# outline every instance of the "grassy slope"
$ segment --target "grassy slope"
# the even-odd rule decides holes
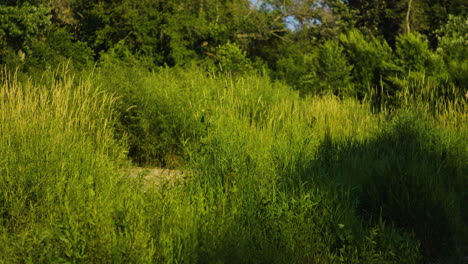
[[[468,217],[461,207],[467,202],[468,127],[465,102],[433,116],[422,103],[396,113],[373,114],[369,105],[350,100],[341,101],[334,97],[302,98],[287,87],[262,77],[228,78],[224,76],[210,76],[198,70],[164,70],[148,75],[141,70],[109,66],[80,82],[60,73],[43,85],[6,79],[0,93],[0,163],[0,201],[3,205],[0,214],[0,262],[126,262],[141,263],[156,262],[298,263],[418,263],[424,257],[434,259],[460,255]],[[131,158],[143,164],[161,164],[167,166],[188,166],[194,173],[184,184],[141,191],[143,182],[119,173],[125,161],[122,141],[128,144]]]

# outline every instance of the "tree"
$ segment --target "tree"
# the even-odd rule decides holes
[[[439,45],[437,49],[437,53],[443,56],[452,80],[457,87],[468,87],[468,16],[449,16],[448,23],[440,27],[440,29],[435,32],[438,37],[438,41]]]
[[[357,11],[358,16],[357,17],[356,26],[369,33],[378,36],[383,36],[390,45],[393,45],[396,36],[401,30],[401,26],[404,19],[406,8],[406,0],[392,0],[388,1],[382,0],[349,0],[348,3],[351,8]]]
[[[90,3],[86,1],[75,2],[74,9],[81,14],[79,34],[81,39],[86,40],[96,53],[108,50],[122,40],[132,53],[142,56],[150,57],[154,59],[155,64],[166,64],[170,65],[181,64],[194,59],[198,59],[213,53],[218,45],[224,44],[230,41],[242,43],[242,36],[248,36],[257,34],[256,26],[262,24],[254,21],[258,18],[253,11],[248,0],[227,0],[223,1],[211,0],[200,0],[188,1],[176,0],[172,1],[158,0],[144,0],[140,1],[130,0],[114,1],[103,0]]]
[[[428,36],[430,47],[435,48],[437,41],[434,31],[447,22],[449,14],[458,15],[462,15],[467,13],[467,8],[466,1],[460,0],[391,0],[387,1],[383,0],[348,0],[348,5],[358,13],[356,24],[357,27],[364,29],[375,35],[384,36],[388,43],[393,46],[395,42],[395,37],[400,33],[412,31],[416,31]]]
[[[317,90],[321,93],[325,92],[332,93],[339,96],[353,96],[355,93],[351,80],[351,73],[353,66],[349,64],[344,52],[344,48],[335,40],[329,40],[320,46],[319,53],[316,61],[315,62],[315,80],[313,80],[313,84]]]
[[[74,66],[82,65],[86,65],[92,56],[92,52],[85,43],[75,40],[66,23],[75,23],[66,19],[74,17],[66,17],[63,12],[66,9],[60,9],[54,4],[62,1],[60,0],[54,0],[52,4],[48,1],[33,1],[29,2],[21,1],[7,1],[7,5],[0,5],[0,63],[13,67],[20,65],[24,71],[28,71],[36,69],[42,69],[47,65],[55,65],[73,57]]]
[[[341,35],[339,39],[343,46],[349,62],[353,67],[351,72],[352,76],[356,95],[361,99],[366,97],[374,99],[373,104],[378,107],[387,103],[387,99],[393,97],[397,89],[392,80],[401,70],[393,63],[392,50],[385,40],[381,40],[371,35],[366,37],[359,31],[354,29],[346,33]]]
[[[12,63],[14,64],[20,61],[24,61],[26,57],[33,55],[32,48],[34,42],[38,41],[44,37],[46,32],[51,26],[49,11],[49,7],[42,5],[36,6],[30,5],[27,1],[25,3],[19,6],[10,6],[0,5],[0,35],[1,39],[0,46],[0,62],[8,64]],[[18,57],[14,56],[18,53]]]
[[[396,54],[397,58],[396,61],[401,68],[407,73],[413,71],[418,71],[430,75],[436,74],[441,71],[441,68],[443,68],[443,61],[441,61],[439,56],[429,49],[428,42],[425,36],[420,34],[416,32],[417,33],[412,33],[402,34],[396,37]]]

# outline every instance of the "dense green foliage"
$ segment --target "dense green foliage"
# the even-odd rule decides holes
[[[468,199],[468,128],[466,102],[438,104],[435,111],[416,97],[407,97],[407,104],[395,113],[372,113],[370,104],[332,96],[303,98],[286,86],[258,76],[235,78],[218,75],[206,76],[205,71],[192,69],[162,69],[152,73],[113,62],[92,74],[75,80],[64,72],[46,72],[41,83],[21,82],[6,74],[1,90],[0,127],[1,192],[0,262],[15,263],[31,260],[43,262],[115,262],[148,263],[152,262],[305,263],[418,263],[425,258],[452,263],[461,258],[466,240],[468,216],[463,208]],[[189,172],[183,181],[153,186],[145,182],[144,177],[131,178],[125,172],[127,146],[137,161],[183,167]]]
[[[0,82],[0,263],[459,263],[468,253],[468,94],[468,20],[464,1],[394,0],[351,1],[329,0],[282,1],[214,0],[94,0],[4,0],[0,5],[0,63],[3,67]],[[134,166],[155,166],[177,172],[170,179],[152,178],[144,170],[135,175]]]
[[[239,0],[162,1],[55,0],[7,1],[0,5],[0,62],[11,67],[19,66],[23,71],[39,73],[45,66],[54,66],[72,57],[73,65],[81,69],[109,54],[130,55],[136,59],[145,61],[148,68],[155,69],[159,66],[189,65],[195,63],[211,70],[214,63],[224,71],[242,72],[251,71],[251,67],[272,77],[286,82],[303,93],[331,93],[341,96],[356,96],[360,99],[380,94],[381,99],[374,103],[380,107],[393,107],[395,94],[401,89],[401,83],[420,75],[435,79],[445,86],[454,85],[459,88],[458,96],[464,93],[461,88],[467,86],[466,73],[468,52],[466,48],[467,9],[462,1],[439,1],[435,4],[426,0],[364,1],[317,0],[295,1],[257,1]]]

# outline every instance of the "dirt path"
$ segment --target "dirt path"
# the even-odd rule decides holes
[[[134,167],[125,170],[124,172],[129,174],[130,177],[135,178],[141,177],[144,181],[146,187],[153,185],[157,186],[162,185],[168,184],[172,185],[178,182],[184,182],[188,174],[182,170],[175,170],[153,167],[155,168],[147,167]]]

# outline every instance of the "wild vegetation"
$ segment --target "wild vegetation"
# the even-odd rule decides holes
[[[468,23],[464,1],[405,1],[263,1],[254,7],[249,1],[101,1],[62,0],[12,1],[0,4],[0,60],[3,65],[0,88],[0,263],[460,263],[468,253],[468,101],[465,95],[468,84]],[[145,180],[144,169],[136,177],[128,170],[135,166],[154,166],[185,171],[182,176],[150,186]]]

